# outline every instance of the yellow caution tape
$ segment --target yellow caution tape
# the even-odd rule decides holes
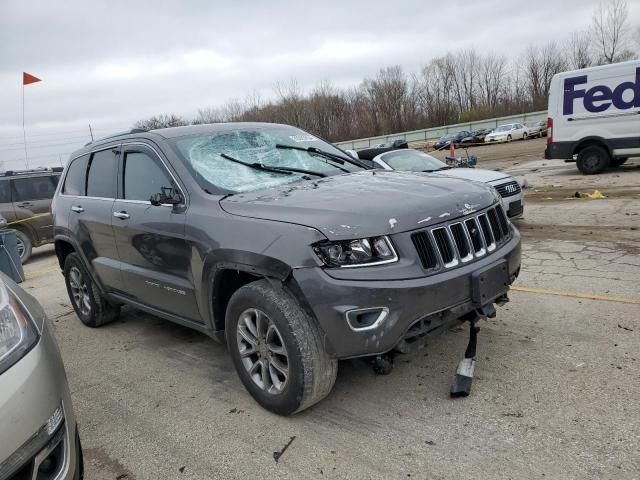
[[[34,219],[49,215],[51,214],[49,213],[45,213],[41,214],[38,214],[31,217],[25,219],[15,220],[7,223],[7,225],[11,225],[24,222],[30,221]]]
[[[510,289],[514,291],[543,294],[550,295],[576,298],[615,302],[640,305],[640,300],[611,296],[595,295],[558,291],[534,288],[513,286]]]

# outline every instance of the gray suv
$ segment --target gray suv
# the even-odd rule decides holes
[[[428,174],[371,170],[337,148],[308,133],[286,125],[255,123],[231,123],[170,128],[145,132],[138,130],[93,142],[72,155],[54,198],[55,248],[73,307],[83,324],[94,328],[115,319],[122,304],[130,305],[226,341],[240,378],[251,395],[266,409],[283,415],[299,412],[326,397],[335,382],[338,359],[379,355],[391,351],[412,352],[434,334],[504,295],[520,269],[520,235],[506,217],[498,193],[486,184]]]

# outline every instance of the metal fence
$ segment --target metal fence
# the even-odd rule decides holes
[[[478,121],[448,125],[440,127],[435,127],[419,130],[353,140],[338,142],[334,143],[341,148],[355,150],[369,147],[376,144],[385,143],[398,139],[403,139],[410,143],[415,142],[423,142],[437,139],[446,134],[465,130],[470,131],[486,128],[495,128],[499,125],[513,123],[522,123],[535,121],[546,120],[547,116],[547,110],[500,117]]]

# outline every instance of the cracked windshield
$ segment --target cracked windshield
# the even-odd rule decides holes
[[[235,193],[247,192],[291,183],[316,178],[361,170],[356,164],[350,162],[349,157],[341,151],[312,135],[297,129],[274,127],[273,128],[236,130],[179,139],[174,144],[187,165],[196,175],[203,187],[209,191],[217,189]],[[323,153],[303,151],[307,148],[322,150]],[[291,171],[290,168],[303,171]]]

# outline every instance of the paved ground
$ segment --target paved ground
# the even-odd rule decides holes
[[[335,390],[324,402],[293,418],[279,418],[259,408],[240,385],[225,349],[203,335],[129,309],[118,322],[94,331],[82,326],[73,314],[50,247],[42,249],[26,267],[26,288],[39,299],[55,323],[68,373],[85,450],[87,479],[322,478],[444,479],[455,478],[640,478],[640,305],[515,291],[511,293],[512,302],[498,311],[498,317],[482,326],[473,396],[455,401],[448,399],[448,388],[466,340],[466,331],[450,331],[420,354],[399,359],[392,375],[377,378],[363,361],[342,362]],[[579,175],[574,165],[540,160],[544,141],[534,140],[482,148],[481,166],[506,169],[528,180],[526,219],[519,224],[524,236],[524,269],[516,286],[640,300],[640,159],[621,169],[590,178]],[[572,193],[596,188],[612,196],[605,200],[569,200]],[[294,437],[290,446],[276,464],[272,456]]]

